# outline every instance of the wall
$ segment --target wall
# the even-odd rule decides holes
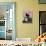
[[[46,10],[46,5],[44,4],[38,4],[38,0],[2,0],[4,1],[0,1],[1,2],[16,2],[16,37],[19,38],[26,38],[24,37],[29,38],[33,38],[33,39],[37,37],[39,33],[39,10]],[[30,9],[32,12],[32,20],[33,20],[31,24],[23,24],[22,22],[23,10],[26,9]]]
[[[19,5],[16,6],[18,7],[17,12],[18,13],[17,16],[17,37],[22,38],[26,38],[24,37],[29,38],[33,37],[32,38],[34,37],[32,35],[34,34],[32,33],[33,31],[33,21],[32,24],[24,24],[22,23],[22,19],[23,13],[22,13],[24,9],[31,9],[29,10],[33,11],[33,1],[31,0],[21,0],[15,3]]]

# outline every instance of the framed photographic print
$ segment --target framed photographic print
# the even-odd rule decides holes
[[[26,23],[32,23],[32,11],[28,10],[25,10],[23,14],[23,21],[21,22]]]
[[[39,11],[39,35],[45,33],[46,31],[46,11]]]
[[[42,4],[46,4],[46,0],[39,0],[39,3]]]
[[[0,2],[0,40],[15,40],[15,16],[16,4],[15,2]]]

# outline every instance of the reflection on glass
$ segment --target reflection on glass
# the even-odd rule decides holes
[[[5,38],[5,32],[0,32],[0,40],[4,40]]]
[[[0,21],[0,26],[5,26],[5,21]]]
[[[5,21],[0,21],[0,31],[5,31]]]
[[[39,12],[40,18],[40,34],[44,33],[45,31],[46,33],[46,11],[41,11]]]
[[[42,34],[42,26],[40,26],[40,34]]]
[[[5,31],[5,26],[0,26],[0,31]]]
[[[0,20],[4,20],[5,14],[5,9],[2,8],[2,5],[0,8]]]
[[[15,26],[14,21],[14,6],[13,8],[14,4],[12,3],[1,3],[0,6],[0,32],[3,32],[1,33],[0,33],[0,37],[5,39],[8,40],[12,40],[13,39],[14,41],[15,37],[15,32],[14,34],[15,29],[14,26],[15,28],[14,24]],[[2,20],[3,20],[3,21],[2,22]],[[13,37],[13,38],[12,39],[12,37]]]
[[[5,20],[7,20],[6,25],[7,23],[6,30],[7,28],[6,33],[6,40],[12,40],[12,28],[13,24],[11,23],[13,23],[12,16],[12,9],[8,9],[10,10],[8,14],[10,15],[7,15],[7,19]]]
[[[12,30],[10,29],[6,31],[6,40],[12,40]]]

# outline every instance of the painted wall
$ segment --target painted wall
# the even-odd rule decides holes
[[[16,2],[16,37],[19,38],[26,38],[24,37],[29,38],[36,38],[38,36],[39,32],[39,10],[46,10],[46,4],[38,4],[38,0],[4,0],[2,1],[0,0],[0,2]],[[31,24],[23,24],[22,21],[23,15],[23,11],[24,9],[28,9],[32,11],[32,20],[33,20]]]

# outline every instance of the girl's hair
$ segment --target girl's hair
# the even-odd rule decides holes
[[[46,42],[46,39],[44,39],[44,42]]]
[[[42,39],[44,37],[42,33],[41,35]]]

